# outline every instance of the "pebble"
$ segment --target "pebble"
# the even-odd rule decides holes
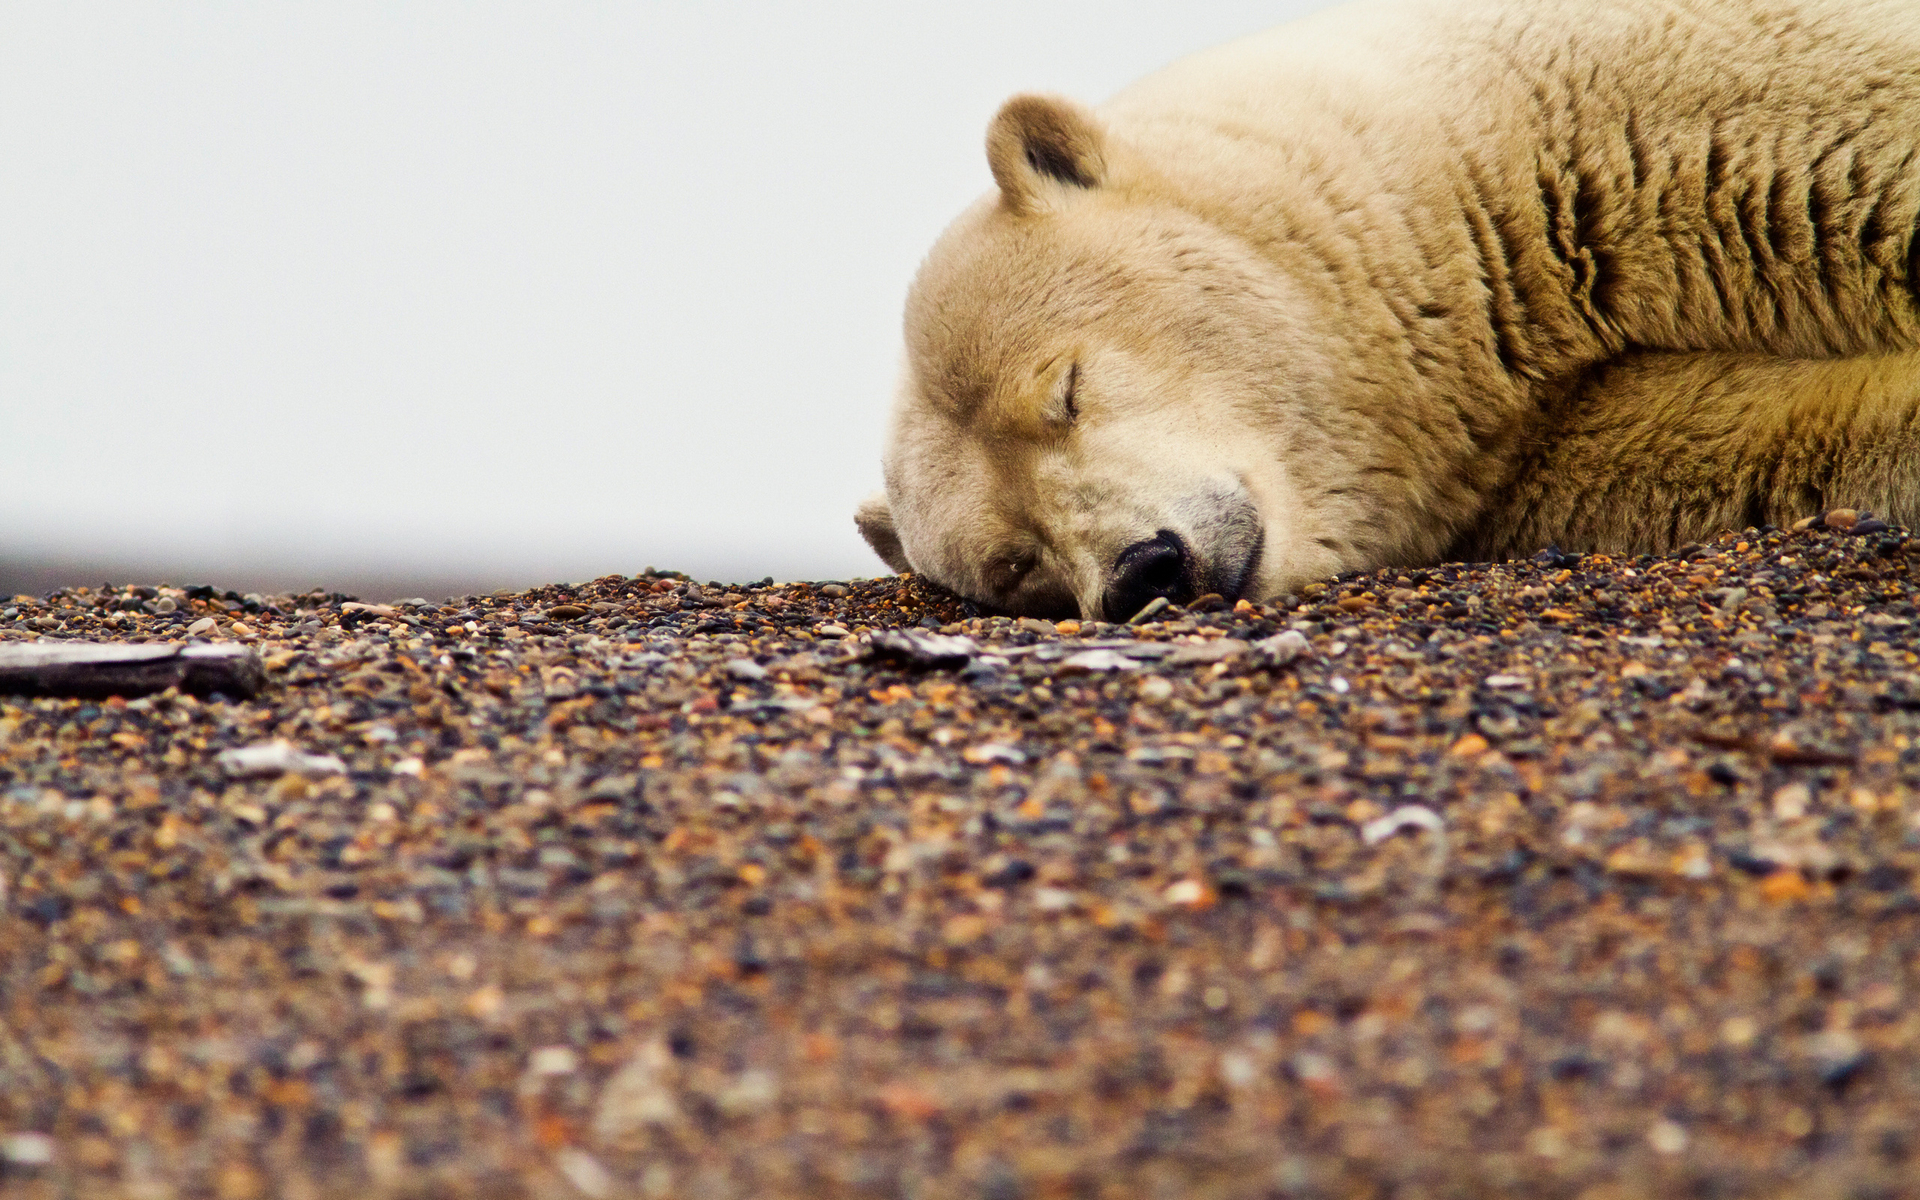
[[[1171,606],[1170,601],[1164,596],[1157,596],[1152,599],[1136,613],[1127,620],[1126,625],[1143,625],[1151,622]]]
[[[1362,839],[1369,845],[1376,844],[1404,829],[1425,829],[1441,835],[1445,830],[1445,823],[1438,813],[1422,805],[1404,805],[1385,815],[1367,822],[1361,829]]]
[[[274,741],[224,750],[217,757],[218,765],[230,776],[237,778],[276,777],[290,772],[310,776],[336,775],[345,773],[346,765],[334,754],[317,755],[302,753],[284,740]]]
[[[563,1146],[555,1153],[555,1164],[559,1171],[578,1192],[589,1200],[608,1200],[621,1192],[620,1186],[612,1174],[592,1155],[575,1146]]]
[[[1662,1120],[1652,1124],[1647,1136],[1648,1143],[1657,1153],[1670,1156],[1683,1153],[1691,1142],[1685,1128],[1670,1120]]]
[[[1204,903],[1208,898],[1208,891],[1204,884],[1192,879],[1184,879],[1171,884],[1164,890],[1163,898],[1168,904],[1191,907]]]
[[[15,1167],[28,1168],[42,1167],[51,1164],[55,1157],[55,1144],[52,1138],[45,1134],[36,1132],[17,1132],[0,1137],[0,1160]]]
[[[1830,1029],[1807,1036],[1802,1045],[1802,1050],[1822,1084],[1833,1085],[1844,1082],[1859,1072],[1867,1063],[1870,1056],[1866,1046],[1856,1034],[1843,1029]]]
[[[573,1049],[567,1046],[546,1046],[535,1049],[528,1058],[528,1073],[537,1076],[561,1076],[573,1074],[578,1068],[578,1057]]]
[[[1296,630],[1287,630],[1254,643],[1252,647],[1255,659],[1260,665],[1271,668],[1282,667],[1309,653],[1311,648],[1305,636]]]
[[[203,637],[213,632],[217,624],[215,618],[209,616],[199,618],[188,625],[185,632],[188,637]]]
[[[1075,653],[1061,660],[1055,669],[1062,674],[1087,674],[1136,670],[1141,664],[1137,661],[1109,649],[1098,648]]]
[[[1251,646],[1246,641],[1232,638],[1221,638],[1209,642],[1179,645],[1165,661],[1168,665],[1173,667],[1220,663],[1248,653]]]
[[[978,643],[966,636],[936,634],[917,630],[879,630],[867,636],[867,646],[877,656],[924,669],[964,667],[980,650]]]

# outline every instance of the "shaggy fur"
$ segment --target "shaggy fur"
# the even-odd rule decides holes
[[[1010,610],[1109,612],[1128,548],[1169,529],[1192,551],[1180,588],[1264,597],[1337,571],[1539,549],[1641,551],[1848,504],[1912,523],[1920,512],[1920,5],[1911,0],[1403,0],[1350,5],[1174,64],[1091,113],[1059,98],[1016,97],[993,122],[987,148],[998,189],[959,218],[928,257],[907,303],[907,362],[887,455],[887,498],[863,505],[859,524],[886,561]]]

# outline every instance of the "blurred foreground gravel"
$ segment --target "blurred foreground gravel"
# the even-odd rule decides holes
[[[654,574],[437,604],[121,587],[0,601],[0,639],[239,640],[259,649],[270,683],[255,699],[0,700],[0,1194],[11,1197],[788,1197],[1903,1196],[1920,1194],[1920,706],[1914,582],[1920,543],[1868,519],[1800,532],[1750,531],[1660,558],[1559,557],[1345,578],[1270,607],[1196,603],[1132,628],[991,619],[910,579],[730,588]]]

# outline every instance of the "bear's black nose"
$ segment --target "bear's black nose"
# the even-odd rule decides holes
[[[1118,622],[1127,620],[1158,596],[1176,603],[1185,603],[1193,598],[1190,557],[1183,539],[1171,530],[1159,530],[1154,538],[1130,545],[1117,557],[1111,582],[1104,597],[1104,606],[1108,619]]]

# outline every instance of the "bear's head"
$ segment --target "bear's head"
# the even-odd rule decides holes
[[[1093,114],[1056,97],[1020,96],[1006,103],[990,127],[986,147],[997,190],[962,215],[932,250],[912,286],[905,317],[906,361],[885,458],[886,492],[862,505],[856,523],[882,559],[1003,611],[1125,620],[1159,595],[1181,602],[1206,593],[1257,599],[1342,569],[1344,554],[1319,488],[1304,493],[1295,474],[1339,456],[1338,437],[1299,416],[1331,371],[1302,291],[1104,129]]]

